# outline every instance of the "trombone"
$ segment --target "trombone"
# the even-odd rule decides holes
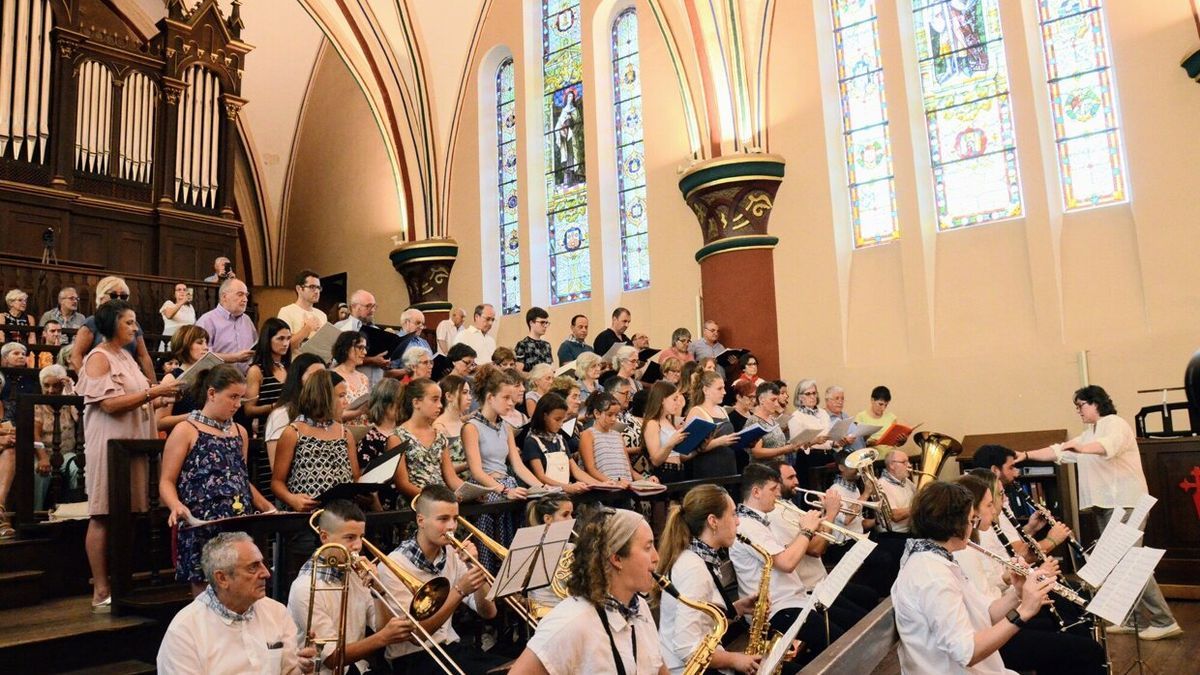
[[[469,532],[468,536],[460,541],[452,532],[445,535],[454,548],[465,555],[469,560],[483,572],[488,583],[494,586],[496,578],[472,555],[465,549],[465,544],[472,536],[499,558],[507,558],[509,550],[485,534],[462,516],[457,516],[457,522]],[[536,630],[538,621],[520,599],[507,594],[503,599],[516,614],[529,625],[531,629]]]
[[[805,512],[794,504],[784,499],[777,499],[776,505],[783,508],[782,518],[790,524],[799,526],[799,516]],[[866,534],[855,532],[833,522],[822,520],[819,525],[857,540],[868,538]],[[840,543],[835,535],[818,529],[815,534],[834,544]],[[814,492],[809,489],[805,492]]]
[[[319,660],[324,645],[334,644],[335,665],[330,670],[339,675],[345,672],[346,627],[348,607],[350,576],[347,572],[351,554],[346,546],[336,543],[327,543],[317,548],[311,558],[312,567],[305,637],[305,646],[316,646]],[[317,636],[312,632],[316,593],[319,592],[335,592],[340,593],[336,632],[328,636]],[[340,586],[318,587],[317,581],[320,576],[318,572],[320,568],[339,570],[342,574],[342,581]]]
[[[861,509],[867,509],[878,510],[880,507],[880,502],[874,502],[845,497],[841,497],[841,501],[859,507],[860,511],[847,507],[841,507],[840,512],[846,515],[856,516],[861,515]],[[823,498],[825,493],[814,490],[802,488],[797,488],[797,491],[804,493],[804,503],[815,508],[823,508]],[[776,504],[783,504],[791,507],[799,513],[800,509],[786,500],[777,500]]]

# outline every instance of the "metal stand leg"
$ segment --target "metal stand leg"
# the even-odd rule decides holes
[[[1149,666],[1143,658],[1140,646],[1140,626],[1137,608],[1132,611],[1135,643],[1135,650],[1136,658],[1130,665],[1121,675],[1128,675],[1136,666],[1139,675],[1144,675],[1148,672],[1152,675],[1157,675],[1155,671]]]

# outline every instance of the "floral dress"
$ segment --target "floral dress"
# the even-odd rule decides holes
[[[449,451],[449,443],[447,438],[439,432],[435,432],[435,438],[432,446],[427,447],[409,431],[402,427],[397,427],[393,433],[401,440],[404,448],[403,452],[409,480],[415,487],[422,489],[431,484],[445,485],[445,481],[441,471],[442,455]]]
[[[179,498],[196,519],[209,520],[253,513],[253,506],[248,471],[243,456],[242,439],[240,433],[230,436],[218,436],[197,428],[198,436],[193,446],[184,459],[176,484]],[[178,581],[204,582],[200,562],[203,545],[220,530],[213,528],[189,528],[181,525],[178,531],[176,573]]]
[[[368,429],[362,440],[357,445],[358,460],[360,468],[365,473],[367,466],[387,451],[387,445],[390,434],[383,432],[376,426],[372,424]],[[386,510],[395,510],[399,501],[399,493],[394,484],[388,484],[379,490],[378,494],[382,508]]]

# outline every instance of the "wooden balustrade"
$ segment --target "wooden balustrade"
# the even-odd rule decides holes
[[[65,441],[61,427],[59,411],[66,406],[74,407],[78,412],[75,428],[74,446],[79,468],[83,470],[83,452],[84,442],[82,425],[84,402],[81,396],[60,396],[23,394],[17,397],[17,409],[14,417],[16,429],[16,461],[14,482],[11,491],[11,500],[13,504],[13,527],[18,528],[36,523],[38,519],[34,511],[35,435],[35,406],[49,406],[55,413],[55,422],[50,439],[42,438],[50,453],[52,471],[47,500],[48,505],[57,503],[66,490],[65,483],[69,477],[63,474],[64,461],[62,450]]]

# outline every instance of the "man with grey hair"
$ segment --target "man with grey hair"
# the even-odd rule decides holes
[[[410,307],[403,312],[401,316],[401,323],[402,335],[414,335],[409,346],[417,346],[423,348],[429,352],[431,356],[434,352],[428,342],[423,338],[422,333],[425,327],[425,321],[424,314],[418,309],[414,307]]]
[[[704,358],[712,358],[716,361],[716,357],[727,349],[719,342],[719,325],[714,319],[706,319],[702,327],[701,339],[690,341],[688,349],[694,359],[698,361]],[[724,377],[724,370],[718,361],[716,366],[717,372]]]
[[[451,312],[449,317],[438,324],[436,330],[437,354],[443,355],[447,355],[450,347],[454,342],[459,333],[464,329],[465,313],[462,309],[456,307]]]
[[[352,292],[349,301],[350,317],[336,323],[335,327],[342,331],[361,331],[364,325],[373,325],[376,311],[378,306],[374,295],[368,291],[361,289]],[[359,366],[357,370],[367,376],[369,383],[372,387],[384,377],[384,369],[391,365],[386,352],[364,357],[363,364]]]
[[[290,675],[313,672],[316,650],[312,646],[300,650],[297,629],[285,605],[266,597],[266,583],[271,575],[259,550],[249,535],[242,532],[219,533],[206,543],[202,551],[201,566],[209,586],[173,618],[161,643],[157,658],[158,672],[164,675],[181,673],[230,674],[254,673]]]
[[[416,345],[410,345],[405,349],[400,360],[403,368],[410,374],[412,379],[425,378],[431,378],[433,366],[431,356],[428,350]]]
[[[214,273],[203,280],[209,283],[217,283],[228,279],[237,278],[232,269],[231,262],[226,256],[219,256],[214,260],[213,267]]]
[[[245,314],[248,303],[248,289],[245,283],[234,278],[224,280],[219,289],[219,305],[203,315],[196,321],[196,326],[202,328],[208,333],[210,351],[227,363],[232,363],[244,374],[248,370],[257,342],[257,331],[251,318]]]
[[[72,329],[77,329],[84,324],[85,318],[81,313],[77,311],[80,299],[75,287],[63,287],[58,294],[58,306],[43,313],[39,321],[39,325],[43,326],[50,321],[57,321],[63,328]],[[64,334],[62,344],[69,342]]]
[[[454,344],[465,344],[471,347],[476,353],[477,363],[492,363],[492,355],[496,348],[496,340],[489,335],[496,318],[494,307],[490,304],[485,303],[477,305],[474,309],[472,325],[460,332],[455,339]]]

